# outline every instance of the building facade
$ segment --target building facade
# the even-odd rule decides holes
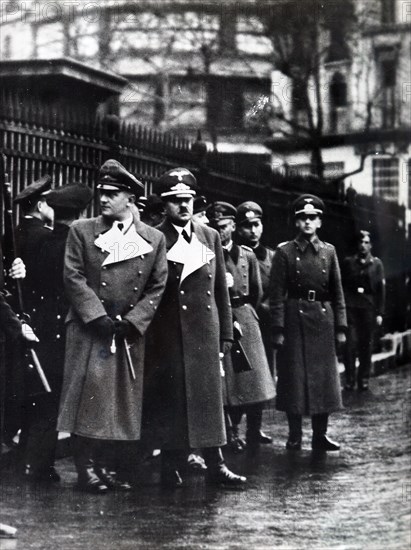
[[[271,42],[265,36],[258,15],[258,2],[242,1],[155,0],[129,1],[118,0],[62,2],[37,1],[1,2],[0,37],[0,59],[39,59],[70,57],[101,69],[113,71],[127,78],[129,83],[121,98],[121,113],[128,121],[182,133],[188,137],[194,137],[198,129],[202,130],[203,139],[218,146],[219,151],[234,151],[259,154],[269,152],[263,144],[269,133],[266,108],[269,102],[271,78]]]
[[[321,92],[322,131],[319,137],[324,168],[324,179],[331,181],[341,179],[347,194],[361,193],[396,202],[405,206],[407,210],[407,225],[411,224],[410,158],[411,144],[411,3],[401,0],[358,0],[352,3],[356,17],[356,28],[341,40],[338,24],[321,35],[321,44],[324,53],[318,68],[317,79]],[[273,152],[272,158],[274,167],[281,170],[303,174],[313,173],[312,151],[302,129],[296,125],[291,128],[292,136],[285,135],[283,122],[278,121],[269,144]],[[304,126],[306,114],[305,105],[301,108],[295,80],[288,78],[280,71],[274,70],[272,77],[274,96],[274,108],[281,108],[287,118]],[[318,113],[315,93],[310,95],[310,101],[315,117]]]

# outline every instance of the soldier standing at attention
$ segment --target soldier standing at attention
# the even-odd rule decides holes
[[[312,420],[312,446],[314,450],[328,451],[339,450],[339,445],[327,437],[328,418],[330,413],[342,408],[341,392],[336,354],[336,341],[343,345],[347,328],[345,305],[338,260],[334,246],[319,239],[316,231],[321,228],[324,202],[314,195],[302,195],[293,204],[295,223],[298,233],[295,239],[281,244],[276,249],[272,265],[270,285],[270,303],[272,318],[273,345],[279,349],[277,356],[278,380],[276,409],[287,412],[289,435],[286,447],[290,450],[300,450],[302,439],[302,415],[310,415]]]
[[[257,312],[260,323],[260,328],[269,365],[271,374],[274,374],[274,357],[271,339],[271,323],[269,301],[269,285],[272,262],[274,254],[274,250],[262,244],[261,239],[263,233],[262,210],[258,204],[252,201],[248,201],[239,205],[237,209],[236,224],[237,243],[245,245],[251,248],[256,256],[259,263],[262,287],[262,298],[257,308]]]
[[[154,315],[163,293],[167,277],[167,266],[164,235],[141,222],[135,213],[135,201],[145,187],[116,160],[108,160],[101,166],[98,187],[100,197],[101,217],[78,220],[71,225],[67,240],[64,268],[65,291],[70,307],[66,320],[66,349],[63,385],[57,430],[73,433],[73,448],[79,488],[87,492],[104,493],[109,489],[131,490],[127,479],[113,476],[107,469],[109,443],[113,441],[119,451],[121,442],[140,440],[145,343],[145,333]],[[127,459],[127,454],[123,447],[120,457]]]
[[[371,254],[372,245],[369,231],[361,230],[357,236],[358,250],[357,254],[345,258],[342,265],[342,278],[347,309],[348,326],[347,343],[344,356],[345,368],[345,389],[349,391],[354,389],[356,380],[356,356],[358,351],[360,365],[359,366],[357,381],[359,391],[368,391],[368,382],[371,366],[373,335],[375,327],[382,325],[385,301],[385,285],[384,268],[381,260]]]
[[[262,296],[260,272],[257,258],[248,246],[240,246],[233,242],[232,237],[236,227],[234,222],[237,212],[233,205],[223,202],[213,202],[207,211],[212,226],[219,231],[224,253],[227,282],[233,315],[234,333],[241,346],[240,350],[235,343],[230,354],[225,355],[224,362],[227,411],[231,420],[231,427],[228,431],[230,445],[234,452],[240,452],[245,446],[243,440],[239,438],[239,426],[243,413],[247,418],[246,445],[249,449],[273,442],[271,438],[261,431],[263,404],[275,396],[275,388],[266,357],[256,312]]]
[[[53,190],[46,195],[47,204],[54,209],[54,228],[45,237],[37,258],[36,292],[40,295],[37,313],[37,333],[40,339],[38,351],[40,361],[52,389],[51,393],[42,392],[31,399],[28,417],[28,430],[25,456],[24,475],[29,479],[57,482],[61,479],[54,467],[57,436],[56,426],[61,389],[63,379],[65,348],[65,320],[69,306],[64,291],[63,274],[65,247],[70,227],[92,199],[93,194],[90,188],[81,184],[69,184]]]

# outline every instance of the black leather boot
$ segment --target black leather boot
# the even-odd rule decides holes
[[[246,438],[247,447],[253,448],[257,447],[261,444],[268,444],[272,443],[272,438],[265,434],[261,429],[262,424],[263,406],[262,404],[256,404],[252,405],[249,405],[246,410],[247,423],[247,427]]]
[[[186,453],[182,450],[161,450],[161,484],[164,488],[171,489],[176,489],[182,487],[184,483],[179,471],[184,465],[186,458]]]
[[[229,470],[226,465],[220,447],[211,447],[209,448],[204,448],[203,453],[204,459],[207,466],[206,481],[209,484],[218,485],[224,487],[235,487],[244,486],[247,480],[246,477],[238,475]]]
[[[288,439],[286,445],[286,450],[300,450],[302,441],[302,416],[297,414],[287,413],[287,417],[289,426],[289,434]]]
[[[94,471],[105,485],[111,490],[123,491],[126,492],[132,490],[132,486],[128,481],[119,479],[115,471],[107,467],[109,460],[108,453],[107,453],[110,442],[99,442],[95,449],[95,464]]]
[[[329,451],[337,451],[340,449],[340,445],[332,440],[326,436],[328,424],[328,414],[324,413],[325,414],[317,414],[312,416],[312,427],[313,431],[312,444],[312,450]]]
[[[94,442],[92,439],[74,435],[72,435],[72,444],[74,461],[78,476],[78,486],[80,490],[95,494],[103,494],[107,492],[108,488],[107,486],[96,473],[94,469]]]
[[[227,427],[227,444],[229,448],[233,453],[238,454],[244,452],[246,447],[246,443],[239,435],[239,426],[235,424],[230,425],[232,426]]]

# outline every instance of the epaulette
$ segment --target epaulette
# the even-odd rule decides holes
[[[250,252],[254,252],[252,248],[246,245],[240,245],[242,249],[243,247],[243,249],[248,251]]]

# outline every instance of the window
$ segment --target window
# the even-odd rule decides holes
[[[208,111],[207,115],[208,123],[211,127],[218,128],[237,128],[241,129],[243,126],[244,106],[243,101],[242,87],[237,81],[222,79],[210,81],[208,85]]]
[[[379,71],[379,76],[382,90],[381,95],[381,122],[383,128],[387,128],[394,127],[396,122],[396,84],[397,76],[398,54],[398,49],[391,47],[378,49],[377,56]]]
[[[397,158],[383,158],[379,159],[373,159],[372,167],[373,183],[373,191],[376,196],[385,199],[385,200],[398,201],[399,197],[399,162]]]
[[[327,61],[332,62],[344,60],[350,58],[350,52],[349,47],[346,40],[347,32],[344,24],[339,26],[334,26],[330,28],[330,43],[328,49]]]
[[[344,123],[346,120],[347,94],[347,85],[344,76],[338,72],[333,75],[330,86],[330,129],[333,133],[344,131]]]

